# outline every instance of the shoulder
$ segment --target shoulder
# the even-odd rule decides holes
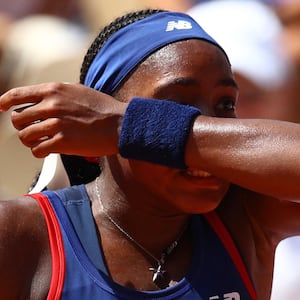
[[[28,231],[32,231],[36,226],[38,221],[39,223],[43,220],[43,216],[39,207],[38,203],[33,198],[28,196],[24,196],[17,199],[11,200],[0,200],[0,238],[6,235],[11,233],[13,231],[15,237],[18,237],[19,235],[28,234]]]
[[[39,207],[35,200],[33,198],[24,196],[17,199],[11,200],[0,200],[0,238],[9,235],[10,237],[10,233],[13,232],[16,238],[19,234],[26,234],[28,231],[28,229],[33,229],[35,223],[33,218],[42,217]]]
[[[27,196],[16,199],[5,201],[0,201],[0,292],[0,298],[3,298],[5,292],[9,299],[14,299],[13,293],[27,293],[33,287],[33,279],[37,273],[51,265],[51,257],[46,224],[41,210],[38,204],[33,198]],[[51,273],[51,269],[48,269],[48,274]],[[16,298],[21,294],[15,294]]]

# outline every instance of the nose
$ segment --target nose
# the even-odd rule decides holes
[[[207,116],[216,117],[216,113],[214,109],[211,105],[208,105],[202,102],[203,103],[197,103],[195,106],[200,109],[200,110],[202,114],[203,115]]]

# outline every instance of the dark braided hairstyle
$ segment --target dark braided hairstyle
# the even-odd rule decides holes
[[[95,39],[92,43],[87,52],[83,60],[83,61],[80,73],[80,83],[83,84],[87,73],[90,66],[97,54],[106,41],[115,33],[122,28],[135,22],[143,19],[154,14],[165,11],[164,10],[150,9],[145,10],[141,10],[129,13],[116,19],[111,23],[105,27],[103,29]]]

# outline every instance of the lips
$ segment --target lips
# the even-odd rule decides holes
[[[196,197],[198,199],[204,199],[206,203],[211,203],[218,204],[223,197],[229,186],[229,182],[222,178],[216,176],[210,173],[200,169],[187,169],[181,171],[178,175],[176,182],[176,185],[180,191],[182,191],[188,195],[192,195],[192,197]],[[211,211],[211,205],[209,209]],[[217,206],[213,206],[213,210],[214,208]]]
[[[224,180],[218,177],[217,177],[210,173],[202,170],[200,169],[187,169],[180,174],[191,182],[195,182],[198,184],[213,185],[213,186],[217,185],[221,184],[219,183],[224,181]]]
[[[188,175],[194,177],[198,177],[207,178],[212,177],[212,174],[209,173],[202,170],[190,169],[188,169],[184,172]]]

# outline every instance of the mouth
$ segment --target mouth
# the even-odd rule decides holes
[[[182,171],[181,175],[191,184],[195,185],[195,184],[199,187],[203,187],[211,189],[212,188],[214,189],[219,188],[224,185],[224,180],[218,177],[217,177],[210,173],[199,169],[189,169]]]
[[[205,171],[201,170],[192,169],[188,169],[184,171],[185,174],[192,177],[206,178],[213,177],[213,175]]]
[[[187,169],[181,171],[180,176],[180,184],[182,184],[182,188],[186,190],[193,193],[210,193],[205,195],[207,197],[212,196],[215,200],[215,196],[221,199],[223,196],[229,185],[227,181],[210,173],[200,169]]]

